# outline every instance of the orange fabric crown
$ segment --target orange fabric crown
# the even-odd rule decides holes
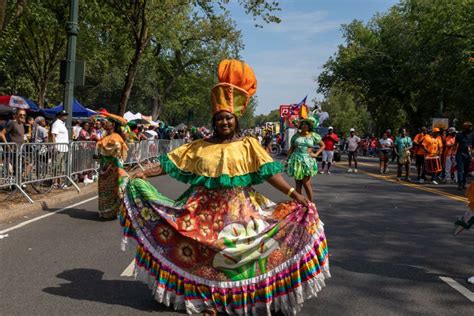
[[[242,116],[247,106],[251,96],[255,94],[257,82],[253,71],[251,67],[242,61],[232,59],[228,60],[227,59],[221,61],[218,67],[218,77],[219,83],[212,88],[211,94],[212,114],[214,115],[219,112],[224,110],[232,113],[238,117]]]

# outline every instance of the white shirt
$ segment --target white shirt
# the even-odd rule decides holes
[[[382,138],[378,140],[381,147],[381,150],[386,151],[388,151],[393,145],[393,140],[391,138],[387,138],[387,139]]]
[[[55,135],[55,143],[69,143],[68,131],[65,124],[62,120],[58,119],[53,123],[53,124],[51,128],[51,133]],[[57,150],[61,152],[68,152],[68,146],[58,146]]]
[[[351,152],[356,150],[360,141],[360,139],[359,137],[354,135],[355,136],[350,136],[348,139],[348,150],[351,151]]]

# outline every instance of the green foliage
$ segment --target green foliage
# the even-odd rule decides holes
[[[323,111],[327,111],[330,118],[327,123],[325,121],[325,126],[333,126],[336,133],[341,134],[348,135],[350,128],[355,128],[359,136],[367,133],[369,129],[369,114],[364,105],[356,103],[352,95],[345,91],[335,88],[333,88],[330,92],[327,99],[323,102],[322,107]]]
[[[474,93],[472,89],[474,81],[473,63],[468,58],[473,46],[474,13],[472,0],[442,0],[438,1],[404,0],[384,14],[374,16],[372,20],[365,25],[358,20],[343,26],[343,33],[346,43],[340,46],[336,55],[328,60],[318,80],[318,91],[328,95],[333,87],[337,86],[354,95],[356,101],[366,106],[373,120],[377,131],[398,126],[403,123],[412,128],[428,124],[432,117],[444,116],[453,119],[474,119]]]
[[[269,113],[270,114],[264,115],[262,114],[257,116],[255,119],[255,124],[256,126],[260,126],[264,125],[265,122],[279,122],[280,120],[280,113],[279,108],[278,110],[274,110]]]
[[[82,103],[96,109],[105,108],[112,112],[137,111],[163,119],[173,125],[182,122],[199,125],[210,123],[210,88],[217,82],[215,73],[219,60],[226,58],[237,58],[243,46],[241,36],[229,14],[230,0],[165,0],[161,1],[143,0],[134,1],[122,0],[79,0],[79,30],[77,42],[77,59],[86,61],[86,86],[75,88],[75,95]],[[59,63],[65,56],[66,37],[65,26],[69,13],[68,2],[51,0],[1,1],[2,7],[0,13],[0,93],[26,96],[38,102],[42,107],[47,99],[52,106],[62,101],[63,89],[59,84]],[[273,14],[279,10],[277,1],[237,0],[237,4],[257,22],[278,23],[279,19]],[[253,113],[257,103],[252,103],[241,123],[245,126],[253,126]]]

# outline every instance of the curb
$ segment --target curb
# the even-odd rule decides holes
[[[65,207],[64,203],[73,204],[97,194],[97,182],[86,186],[80,186],[81,191],[77,192],[74,188],[66,191],[59,191],[51,192],[42,196],[36,197],[33,204],[26,202],[16,203],[8,202],[0,204],[0,224],[9,224],[20,218],[22,218],[28,215],[44,211]]]

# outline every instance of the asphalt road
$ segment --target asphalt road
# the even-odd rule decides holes
[[[465,276],[474,275],[474,231],[467,231],[456,237],[452,235],[454,221],[465,209],[465,202],[439,187],[428,191],[364,173],[348,174],[345,169],[335,167],[332,175],[319,175],[313,179],[316,202],[328,236],[330,251],[332,277],[318,297],[306,303],[301,315],[474,315],[474,303],[439,277],[449,277],[463,287],[467,296],[474,295],[474,287],[465,283]],[[184,315],[155,302],[146,286],[128,276],[121,276],[132,260],[133,248],[125,252],[120,251],[121,234],[118,222],[99,221],[96,213],[97,203],[96,199],[6,232],[8,236],[0,239],[0,315],[136,315],[156,313],[163,315]],[[174,198],[187,187],[167,177],[152,179],[162,193]],[[256,188],[274,200],[285,199],[284,195],[265,184]],[[358,169],[372,173],[370,162]],[[0,224],[0,232],[10,227]]]

